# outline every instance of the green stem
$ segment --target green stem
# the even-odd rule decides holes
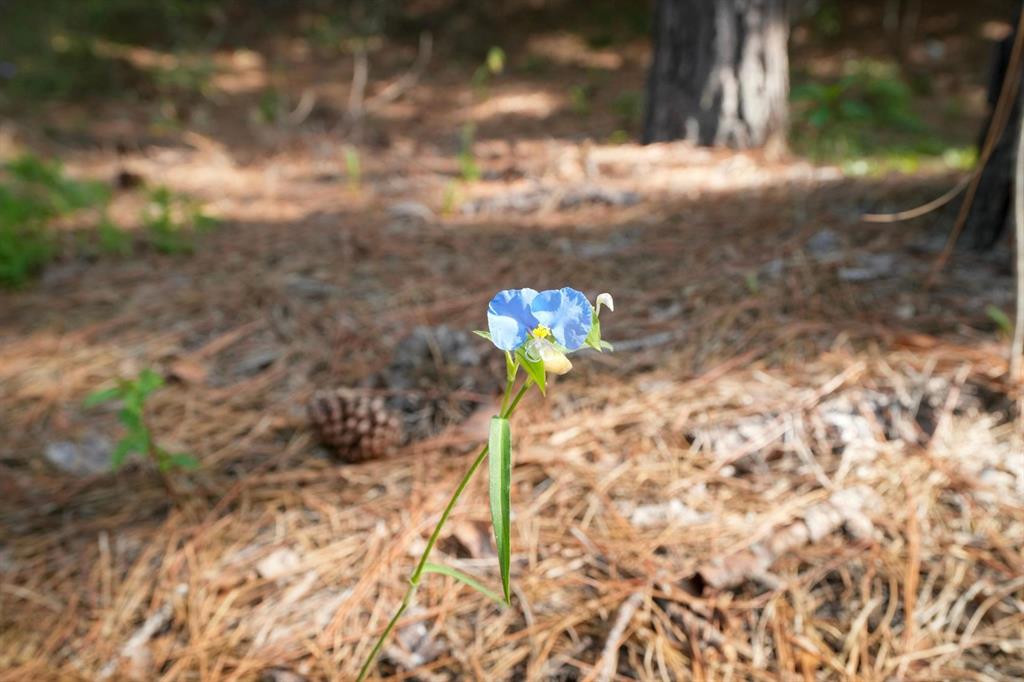
[[[390,620],[361,667],[357,682],[362,682],[368,674],[370,667],[399,620],[410,604],[419,584],[430,554],[438,539],[443,527],[463,492],[475,473],[486,458],[489,446],[485,445],[472,463],[455,490],[432,533],[417,565],[409,580],[409,586],[396,613]],[[506,419],[512,415],[533,381],[527,378],[510,405],[502,410],[500,416]],[[513,381],[507,381],[505,395],[510,395]]]
[[[165,489],[171,498],[176,502],[180,502],[180,495],[168,471],[163,468],[163,458],[159,449],[153,442],[152,437],[152,433],[149,429],[144,413],[140,415],[140,422],[147,435],[147,439],[146,455],[157,469],[158,474]]]
[[[501,416],[506,419],[510,417],[516,408],[528,389],[533,383],[533,379],[527,379],[508,408]]]
[[[513,385],[513,381],[507,381],[506,387],[504,392],[500,410],[498,414],[504,414],[511,396],[511,390]]]

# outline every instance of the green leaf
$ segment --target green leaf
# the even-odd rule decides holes
[[[595,313],[592,318],[592,326],[584,342],[585,345],[602,353],[601,332],[599,319]]]
[[[141,415],[145,398],[140,392],[137,386],[133,384],[129,384],[127,388],[122,391],[121,400],[125,411],[130,411]]]
[[[756,270],[746,273],[744,280],[746,287],[751,294],[756,295],[760,292],[760,285]]]
[[[489,49],[486,60],[488,70],[493,74],[497,75],[503,71],[505,63],[505,54],[501,47],[493,46]]]
[[[120,468],[128,454],[129,454],[134,450],[132,440],[128,438],[126,438],[118,442],[111,454],[111,468],[115,470]]]
[[[510,429],[508,420],[500,417],[492,417],[490,425],[488,462],[489,468],[489,489],[490,507],[505,601],[510,605],[510,520],[511,456]]]
[[[538,359],[534,361],[528,358],[522,347],[515,353],[519,359],[520,363],[527,373],[528,376],[537,384],[538,388],[542,394],[546,395],[546,375],[544,365],[542,360]]]
[[[167,455],[166,460],[170,467],[188,470],[196,470],[199,466],[199,460],[190,454],[186,453],[172,453]]]
[[[112,469],[116,470],[121,466],[128,455],[134,453],[144,454],[148,445],[148,438],[145,434],[133,433],[128,435],[118,442],[111,454],[111,463]]]
[[[428,562],[424,566],[424,572],[440,574],[451,577],[463,583],[476,590],[488,598],[500,604],[505,604],[502,596],[484,586],[474,578],[453,568],[438,564]]]
[[[1005,335],[1012,335],[1013,331],[1013,324],[1010,319],[1001,309],[994,305],[988,304],[985,310],[988,316],[1000,329]]]
[[[132,244],[131,239],[127,233],[121,229],[107,216],[104,215],[97,227],[100,248],[104,251],[110,253],[124,256],[130,254],[132,250]]]
[[[121,397],[121,390],[114,386],[113,388],[103,389],[92,392],[87,396],[83,402],[84,407],[90,408],[109,401],[117,399]]]
[[[205,214],[201,208],[196,208],[193,212],[193,225],[196,232],[202,233],[209,232],[219,227],[221,221],[216,217]]]
[[[505,350],[507,377],[507,381],[510,385],[513,384],[519,368],[519,363],[513,357],[512,353]]]
[[[489,341],[493,340],[489,332],[480,330],[475,330],[473,333]]]
[[[136,409],[136,406],[127,405],[117,413],[119,420],[124,427],[130,431],[135,432],[141,432],[145,431],[142,419],[141,409]]]
[[[143,397],[147,396],[157,389],[162,386],[164,382],[162,377],[152,370],[147,368],[140,373],[136,381],[137,388]]]

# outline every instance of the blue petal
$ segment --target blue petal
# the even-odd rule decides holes
[[[514,350],[524,343],[530,331],[539,324],[530,309],[530,305],[537,295],[536,290],[525,288],[504,290],[495,295],[488,307],[488,326],[492,341],[498,348],[508,351]]]
[[[592,309],[589,302],[582,293],[574,289],[566,287],[559,290],[550,290],[539,293],[532,299],[531,310],[538,322],[549,328],[557,341],[568,350],[573,351],[583,346],[592,326]]]

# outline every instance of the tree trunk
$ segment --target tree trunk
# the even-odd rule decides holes
[[[698,144],[749,148],[784,142],[787,121],[788,69],[787,45],[788,23],[785,0],[657,0],[653,31],[654,53],[648,81],[644,143],[684,139]]]
[[[976,193],[973,198],[965,227],[965,235],[970,246],[979,250],[989,250],[995,246],[1004,232],[1010,215],[1011,197],[1018,133],[1021,122],[1021,105],[1022,89],[1018,82],[1012,110],[1006,125],[996,140],[990,157],[981,172]],[[1009,64],[1015,33],[995,45],[988,89],[989,112],[978,139],[979,155],[982,151],[992,123],[994,110],[1001,94]]]

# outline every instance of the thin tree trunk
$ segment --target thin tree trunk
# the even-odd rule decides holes
[[[965,228],[970,245],[976,249],[985,250],[993,248],[1004,233],[1010,214],[1012,189],[1021,106],[1021,93],[1018,83],[1009,83],[1013,87],[1017,87],[1008,123],[996,139],[991,155],[981,172],[976,192],[971,203]],[[988,91],[989,113],[982,128],[978,144],[979,150],[984,148],[985,140],[993,123],[993,112],[1005,85],[1015,33],[998,44],[994,50]]]
[[[785,0],[657,0],[654,23],[654,55],[649,77],[644,143],[686,138],[696,144],[748,148],[783,142],[785,136],[788,92],[787,17]]]
[[[1011,382],[1024,383],[1024,376],[1021,371],[1024,360],[1024,122],[1018,117],[1018,134],[1015,181],[1014,186],[1014,214],[1016,259],[1015,263],[1016,287],[1016,310],[1013,335],[1011,343],[1009,365]],[[1018,408],[1018,420],[1024,425],[1024,393],[1022,393]]]

